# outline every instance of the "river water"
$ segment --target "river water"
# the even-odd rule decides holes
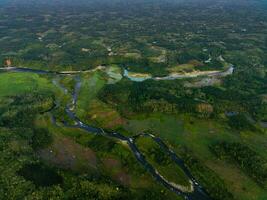
[[[94,127],[83,122],[76,116],[75,111],[71,108],[75,107],[77,101],[78,95],[81,85],[80,78],[75,78],[76,82],[75,90],[72,96],[72,105],[70,104],[66,106],[65,110],[67,114],[76,124],[74,127],[84,130],[91,134],[100,135],[108,137],[113,138],[122,142],[127,143],[137,160],[155,179],[167,188],[177,194],[182,196],[186,199],[193,200],[208,200],[210,199],[203,189],[199,184],[193,177],[190,172],[185,165],[182,159],[181,159],[170,149],[168,147],[160,138],[155,136],[151,134],[140,134],[140,136],[143,135],[147,137],[151,137],[154,141],[158,143],[159,145],[171,158],[184,172],[187,176],[193,187],[193,192],[187,193],[182,191],[167,180],[147,161],[145,157],[135,144],[135,138],[127,137],[117,132],[110,132],[98,127]],[[57,84],[59,86],[65,91],[67,90],[64,86]]]
[[[139,163],[153,176],[155,180],[159,182],[168,189],[183,197],[189,200],[209,200],[211,199],[200,185],[194,178],[187,167],[185,165],[182,159],[180,159],[158,136],[157,138],[155,135],[143,133],[138,135],[140,136],[151,137],[161,148],[184,172],[188,178],[193,190],[192,192],[187,192],[183,191],[178,187],[167,180],[147,161],[145,157],[136,145],[134,137],[127,137],[117,132],[110,132],[103,129],[99,127],[94,127],[88,124],[84,123],[77,117],[75,113],[75,109],[78,97],[79,92],[81,87],[81,79],[79,75],[74,75],[71,73],[76,83],[74,92],[71,94],[72,98],[71,102],[66,106],[65,110],[68,117],[74,121],[76,125],[72,126],[74,128],[78,128],[84,130],[90,134],[101,135],[118,140],[122,142],[127,143],[132,152]],[[63,94],[68,94],[70,92],[59,82],[60,76],[57,75],[70,75],[70,74],[54,72],[42,70],[38,70],[22,68],[9,68],[11,69],[1,71],[24,72],[29,72],[39,74],[45,74],[54,75],[53,84],[61,89],[65,93]],[[53,121],[56,125],[56,119],[52,116]],[[59,105],[59,102],[55,103]]]

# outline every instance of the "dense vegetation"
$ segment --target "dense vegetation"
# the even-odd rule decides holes
[[[184,149],[182,152],[183,158],[185,163],[189,168],[191,171],[193,175],[207,191],[213,199],[220,200],[230,200],[235,198],[233,196],[227,187],[224,181],[215,173],[211,170],[207,168],[199,161],[192,155],[192,152],[187,152],[189,151]]]
[[[47,90],[51,85],[51,83],[41,84],[44,82],[43,78],[33,75],[25,75],[32,78],[31,82],[24,85],[16,85],[25,78],[19,74],[1,74],[2,80],[8,77],[13,77],[15,81],[11,84],[2,87],[3,92],[8,87],[19,87],[22,94],[18,95],[9,91],[7,96],[2,92],[0,107],[0,168],[1,172],[0,179],[0,199],[101,199],[105,200],[112,199],[161,199],[167,197],[173,200],[175,197],[159,185],[155,184],[153,180],[149,177],[151,184],[141,188],[137,192],[135,189],[131,190],[120,182],[112,178],[110,168],[106,171],[104,164],[100,164],[99,169],[90,168],[85,171],[76,171],[70,168],[62,168],[61,164],[67,159],[67,162],[72,162],[70,157],[65,154],[66,158],[58,158],[61,163],[56,164],[51,161],[47,161],[42,152],[46,151],[50,151],[50,158],[53,150],[49,150],[60,140],[51,127],[40,124],[40,119],[45,119],[53,106],[54,93],[53,89]],[[80,149],[83,157],[83,152],[88,152],[87,146],[98,152],[101,159],[105,157],[113,157],[115,162],[122,162],[122,168],[129,168],[128,171],[134,170],[134,174],[147,174],[137,163],[129,150],[117,144],[113,141],[105,138],[97,137],[88,140],[83,139],[80,143],[85,146],[85,148],[72,144],[66,148],[73,148],[74,153]],[[39,84],[38,91],[31,94],[27,94],[27,86]],[[77,132],[74,137],[79,141]],[[84,154],[83,159],[88,159]],[[65,148],[61,144],[60,149]],[[78,162],[89,162],[81,160]],[[123,170],[119,167],[117,170]],[[60,135],[64,138],[66,136]],[[57,91],[57,94],[61,93]]]
[[[104,199],[151,199],[156,200],[181,198],[158,183],[138,162],[126,144],[107,137],[93,135],[69,125],[75,125],[74,121],[66,115],[65,106],[70,103],[78,77],[81,82],[75,113],[83,122],[109,131],[115,130],[122,134],[133,137],[141,132],[150,132],[159,137],[174,151],[178,153],[194,177],[213,200],[260,200],[267,199],[266,145],[267,101],[267,1],[253,0],[126,0],[81,0],[77,1],[65,0],[52,1],[48,0],[0,0],[0,68],[15,66],[55,71],[86,70],[102,66],[98,71],[88,71],[71,76],[38,75],[33,73],[13,73],[0,69],[0,199]],[[156,143],[146,138],[141,137],[135,139],[136,144],[149,162],[170,180],[184,184],[188,183],[184,173]],[[212,75],[204,75],[173,80],[152,79],[138,82],[122,76],[125,69],[136,76],[145,75],[153,77],[182,74],[190,74],[206,72],[226,72],[230,66],[234,66],[234,72],[226,76]],[[59,84],[63,85],[69,92],[60,89]]]
[[[219,142],[211,146],[212,151],[216,154],[217,157],[221,159],[225,159],[235,163],[237,165],[246,173],[262,186],[265,187],[267,186],[267,161],[256,152],[254,151],[250,148],[240,143]]]

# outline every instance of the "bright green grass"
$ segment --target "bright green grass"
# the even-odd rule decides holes
[[[247,132],[243,132],[239,133],[229,128],[224,122],[205,119],[201,119],[195,118],[189,115],[184,115],[174,116],[159,114],[153,114],[148,116],[136,116],[128,122],[130,123],[125,126],[125,129],[134,133],[138,133],[144,130],[149,130],[158,135],[178,153],[179,153],[179,145],[185,145],[200,161],[218,174],[226,183],[229,187],[229,190],[232,191],[236,199],[249,200],[261,200],[267,197],[267,192],[246,175],[239,169],[231,164],[224,161],[219,161],[210,151],[209,146],[214,142],[220,140],[243,142],[266,158],[266,144],[267,138],[266,134]]]
[[[43,78],[36,74],[28,73],[4,73],[0,74],[0,97],[6,96],[19,95],[35,92],[40,92],[40,91],[44,92],[55,91],[55,88],[49,80],[45,78]]]
[[[257,133],[251,132],[243,132],[239,133],[231,129],[223,122],[206,119],[201,119],[195,118],[189,115],[180,115],[176,116],[160,114],[161,113],[156,113],[148,116],[144,115],[140,115],[136,116],[128,121],[128,123],[123,127],[128,131],[137,134],[144,131],[150,131],[154,133],[152,134],[158,135],[165,141],[174,146],[181,145],[185,145],[189,148],[193,150],[198,155],[204,159],[209,159],[212,155],[209,149],[210,144],[219,140],[236,141],[241,141],[245,143],[265,157],[267,157],[267,152],[262,150],[266,147],[267,142],[267,138],[266,134]]]
[[[161,114],[154,114],[147,116],[143,115],[139,115],[134,118],[129,120],[129,124],[128,122],[124,127],[126,130],[134,134],[137,134],[141,132],[148,131],[152,131],[154,134],[159,135],[164,139],[171,141],[175,144],[180,144],[181,141],[179,139],[180,135],[183,135],[184,131],[183,121],[179,119],[174,116],[170,116]]]
[[[91,73],[86,75],[82,77],[82,84],[77,104],[77,112],[78,116],[84,116],[86,111],[87,108],[88,110],[88,106],[92,100],[96,97],[97,94],[104,85],[105,85],[106,81],[99,72],[94,72],[96,73]]]

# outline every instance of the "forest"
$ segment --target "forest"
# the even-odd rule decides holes
[[[79,0],[75,1],[65,0],[0,0],[0,200],[41,199],[84,199],[111,200],[115,199],[154,200],[168,199],[173,200],[263,200],[267,199],[267,7],[266,1],[256,0],[126,0]]]

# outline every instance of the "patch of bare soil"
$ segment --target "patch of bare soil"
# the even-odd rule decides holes
[[[112,158],[106,158],[102,160],[103,163],[106,168],[116,168],[121,167],[121,165],[120,161],[117,160]]]

